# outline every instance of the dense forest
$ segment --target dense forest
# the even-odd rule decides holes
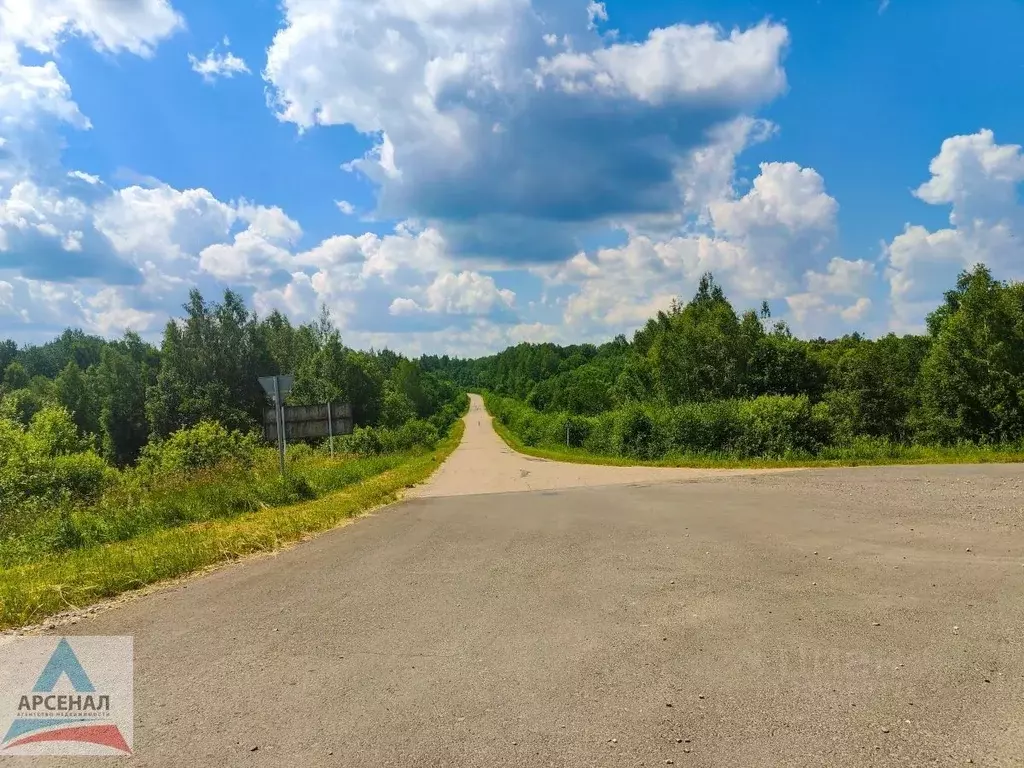
[[[240,296],[230,291],[213,304],[193,290],[182,317],[168,321],[159,348],[130,332],[113,341],[71,330],[42,345],[20,347],[12,341],[0,341],[0,569],[53,553],[130,538],[144,533],[313,498],[394,468],[410,455],[432,449],[458,419],[465,406],[465,393],[437,372],[388,350],[363,352],[347,348],[324,310],[317,322],[296,326],[278,312],[261,319],[249,312]],[[339,456],[332,460],[321,445],[289,445],[287,477],[279,477],[273,449],[262,438],[259,428],[268,401],[257,377],[293,372],[296,381],[287,403],[300,405],[342,401],[352,403],[356,432],[337,441]]]
[[[709,273],[703,277],[691,302],[674,304],[653,318],[629,340],[622,335],[604,345],[523,344],[487,358],[470,361],[425,358],[423,364],[466,387],[487,390],[490,410],[527,445],[573,445],[596,453],[650,459],[676,455],[715,454],[743,457],[816,456],[835,448],[871,453],[911,445],[1017,446],[1024,438],[1024,285],[998,282],[983,265],[963,274],[927,320],[927,334],[868,339],[856,333],[832,340],[795,338],[785,323],[771,321],[768,307],[739,314]]]

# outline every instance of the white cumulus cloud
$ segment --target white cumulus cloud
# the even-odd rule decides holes
[[[891,326],[897,330],[921,329],[926,314],[937,306],[946,290],[954,283],[957,273],[978,263],[985,263],[1002,279],[1024,279],[1024,210],[1017,192],[1024,179],[1024,154],[1020,145],[998,144],[992,131],[982,130],[975,134],[950,137],[944,141],[937,156],[930,162],[931,177],[913,193],[927,204],[950,206],[950,227],[932,231],[920,225],[908,224],[904,231],[884,246],[892,309]]]
[[[265,73],[278,117],[301,127],[348,124],[377,139],[376,149],[346,165],[378,184],[380,214],[399,219],[416,219],[442,232],[454,253],[467,256],[489,255],[510,261],[554,261],[573,255],[576,237],[597,225],[677,211],[683,192],[676,172],[694,150],[715,143],[714,131],[780,94],[787,87],[782,61],[789,40],[785,26],[768,22],[729,31],[709,25],[679,25],[653,30],[642,42],[610,44],[586,24],[607,14],[599,4],[576,3],[577,12],[530,0],[481,0],[367,3],[362,0],[285,0],[285,24],[270,46]]]
[[[146,57],[151,56],[159,42],[185,26],[184,18],[175,10],[169,0],[0,0],[0,37],[42,52],[54,52],[67,36],[82,36],[97,50],[115,53],[124,51]]]

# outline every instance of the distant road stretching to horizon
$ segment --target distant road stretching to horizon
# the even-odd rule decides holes
[[[393,507],[274,556],[255,559],[171,586],[59,629],[80,635],[135,636],[135,758],[139,766],[645,766],[1024,766],[1024,467],[1016,465],[873,468],[768,472],[605,467],[562,464],[516,455],[496,435],[478,397],[473,397],[463,444],[431,481]],[[71,764],[42,758],[20,760],[19,765]]]

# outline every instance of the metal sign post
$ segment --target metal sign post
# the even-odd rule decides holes
[[[284,405],[283,400],[291,390],[294,382],[294,375],[276,375],[272,377],[260,377],[259,381],[266,393],[272,397],[275,407],[275,419],[279,452],[280,471],[283,478],[285,474],[285,455],[286,451]]]
[[[286,449],[282,413],[282,398],[280,392],[280,376],[274,376],[274,398],[278,428],[278,438],[280,473],[283,477],[285,473],[285,459]]]
[[[333,460],[334,457],[334,444],[333,421],[333,417],[331,405],[328,401],[327,406],[328,427],[329,437],[330,455]]]

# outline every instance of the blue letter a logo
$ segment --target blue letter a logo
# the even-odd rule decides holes
[[[62,674],[66,674],[76,692],[95,692],[94,687],[67,640],[62,638],[56,648],[42,672],[34,688],[34,692],[52,692]]]

